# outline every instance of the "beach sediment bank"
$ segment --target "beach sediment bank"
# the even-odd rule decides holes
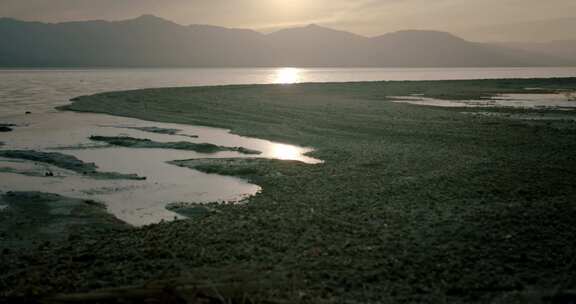
[[[222,287],[222,298],[236,299],[238,293],[225,293],[232,281],[245,283],[239,293],[249,299],[280,299],[290,302],[405,302],[452,303],[471,302],[521,303],[527,299],[543,300],[576,287],[574,263],[576,176],[576,128],[564,121],[530,121],[464,113],[476,109],[440,108],[390,102],[390,97],[417,94],[437,99],[489,98],[498,94],[526,93],[526,88],[541,87],[540,94],[576,88],[576,78],[556,79],[342,83],[287,85],[258,85],[157,89],[106,93],[78,98],[65,109],[128,116],[148,120],[231,128],[233,133],[316,148],[310,155],[325,161],[316,165],[279,161],[182,161],[176,163],[206,172],[241,176],[261,186],[264,190],[242,205],[210,205],[215,210],[193,219],[155,225],[74,242],[74,247],[56,244],[22,254],[0,263],[2,268],[14,271],[15,262],[33,258],[35,268],[25,269],[0,282],[4,295],[69,293],[121,286],[145,286],[146,282],[185,276],[183,285],[206,280]],[[513,114],[544,111],[522,109],[482,108],[477,111]],[[90,252],[90,260],[80,258]]]
[[[5,253],[4,258],[9,259],[9,256],[20,254],[26,251],[51,244],[65,241],[71,238],[80,238],[85,237],[90,238],[94,235],[113,233],[113,232],[129,230],[130,226],[107,213],[104,205],[93,201],[68,198],[55,194],[36,192],[9,192],[0,194],[0,204],[5,206],[4,210],[0,211],[0,251]]]

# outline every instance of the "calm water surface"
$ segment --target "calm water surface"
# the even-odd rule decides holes
[[[228,151],[210,154],[168,149],[138,149],[119,147],[76,149],[69,146],[95,145],[88,139],[91,135],[114,136],[126,136],[149,139],[160,142],[187,141],[197,143],[210,143],[226,146],[240,146],[262,152],[258,157],[297,160],[312,164],[320,161],[304,155],[309,149],[235,135],[221,129],[175,124],[150,122],[129,118],[87,113],[62,112],[58,113],[36,114],[12,117],[3,121],[21,125],[12,132],[0,133],[0,138],[6,145],[2,148],[56,152],[72,155],[86,162],[96,163],[101,171],[137,174],[147,180],[106,180],[96,179],[48,165],[0,158],[0,169],[10,168],[11,172],[0,172],[0,191],[35,191],[52,192],[67,196],[101,201],[106,203],[108,210],[117,217],[133,225],[142,225],[181,217],[165,208],[166,204],[177,202],[192,202],[237,201],[261,191],[259,187],[237,178],[202,173],[197,171],[168,164],[167,161],[198,158],[235,158],[255,156]],[[147,127],[151,126],[182,130],[174,135],[152,133],[133,129],[131,127]],[[41,176],[48,171],[55,173],[55,177]],[[37,173],[37,177],[12,172]],[[191,139],[190,134],[198,137]]]
[[[76,96],[108,91],[158,87],[267,83],[332,82],[394,80],[436,80],[459,79],[516,78],[549,77],[576,77],[576,68],[356,68],[317,68],[313,69],[283,68],[239,68],[237,69],[96,69],[84,70],[80,69],[4,70],[0,70],[0,117],[7,115],[20,114],[26,111],[42,112],[53,111],[54,106],[66,104],[69,99]]]

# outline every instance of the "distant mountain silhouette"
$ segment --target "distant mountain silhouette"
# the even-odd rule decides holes
[[[516,23],[492,25],[463,30],[460,32],[467,37],[473,37],[473,39],[478,39],[482,41],[497,42],[517,41],[522,42],[540,42],[552,40],[576,40],[576,31],[570,29],[576,28],[576,17],[567,17],[563,18],[547,19],[542,20]]]
[[[552,54],[513,49],[508,46],[484,44],[466,41],[448,33],[432,31],[402,31],[371,38],[314,25],[282,30],[266,35],[250,30],[225,28],[216,26],[196,25],[185,26],[151,15],[145,15],[134,19],[121,21],[91,21],[58,23],[54,24],[22,21],[8,18],[0,18],[0,66],[9,67],[86,66],[107,67],[222,67],[303,66],[334,67],[428,67],[513,66],[565,65],[575,63],[569,58],[558,58]]]
[[[576,59],[576,40],[555,40],[557,41],[529,43],[531,42],[515,42],[504,43],[494,44],[502,47],[506,47],[511,48],[524,50],[533,53],[545,54],[551,56],[559,58],[563,58],[567,61]]]
[[[371,59],[379,66],[393,66],[430,67],[434,66],[449,67],[484,66],[525,66],[560,65],[565,64],[568,60],[561,60],[552,56],[531,53],[524,50],[517,50],[507,47],[496,46],[487,44],[470,42],[445,32],[418,30],[407,30],[387,34],[373,38],[376,42],[374,46],[377,50],[376,57]]]
[[[293,28],[281,30],[267,35],[266,37],[276,56],[277,61],[279,65],[290,66],[369,66],[372,64],[367,61],[365,56],[370,50],[370,39],[349,32],[339,31],[312,24],[305,27]]]

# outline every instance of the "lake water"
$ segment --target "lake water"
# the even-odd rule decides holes
[[[247,68],[225,69],[56,69],[18,69],[0,70],[0,117],[8,115],[20,114],[25,111],[40,112],[52,111],[55,106],[67,104],[69,99],[76,96],[108,91],[160,87],[215,85],[236,84],[318,82],[371,81],[386,80],[438,80],[461,79],[514,78],[561,77],[576,77],[576,68],[546,68],[347,68],[308,68],[304,69],[288,68]]]
[[[135,119],[97,114],[58,112],[53,108],[68,103],[70,98],[100,92],[143,88],[257,83],[341,82],[350,81],[473,79],[502,78],[569,77],[576,76],[576,68],[504,68],[398,69],[335,69],[256,68],[252,69],[52,69],[18,69],[0,70],[0,123],[13,123],[19,125],[13,132],[0,133],[0,141],[6,144],[0,149],[32,149],[42,151],[54,151],[75,156],[86,162],[94,162],[100,170],[139,174],[148,178],[144,181],[120,180],[97,180],[44,164],[0,158],[0,191],[38,191],[53,192],[68,196],[103,201],[114,215],[127,222],[137,226],[181,217],[165,209],[166,204],[173,202],[204,202],[240,199],[257,193],[261,188],[236,178],[205,174],[165,163],[171,160],[198,158],[247,157],[235,152],[223,152],[212,154],[163,149],[104,148],[60,150],[64,146],[93,144],[87,138],[92,135],[118,136],[123,135],[163,142],[175,141],[206,142],[226,146],[239,146],[263,152],[258,157],[298,160],[313,165],[321,161],[304,155],[312,149],[233,135],[220,129],[142,121]],[[156,127],[180,129],[180,133],[172,135],[151,133],[123,127]],[[56,177],[44,177],[42,173],[48,171],[55,172]],[[197,134],[198,138],[186,137]],[[27,110],[33,114],[24,115]]]

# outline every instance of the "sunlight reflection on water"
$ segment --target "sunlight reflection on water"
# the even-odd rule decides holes
[[[272,157],[275,158],[283,160],[299,160],[301,156],[302,158],[302,153],[297,147],[283,144],[273,144],[272,147]]]
[[[576,73],[576,67],[560,68],[541,67],[537,68],[306,68],[284,67],[282,68],[220,68],[128,69],[0,69],[0,117],[22,114],[26,111],[36,113],[55,112],[54,107],[67,104],[69,99],[77,96],[110,91],[149,88],[241,84],[287,84],[305,82],[346,82],[396,80],[435,80],[458,79],[534,78],[547,77],[573,77]]]
[[[280,68],[275,71],[275,73],[273,83],[280,84],[292,84],[302,82],[302,75],[303,71],[302,69],[294,68]]]

